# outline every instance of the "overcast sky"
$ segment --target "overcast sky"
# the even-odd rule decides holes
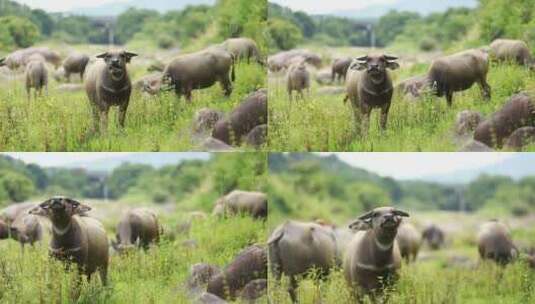
[[[308,12],[313,14],[347,10],[353,10],[360,9],[374,5],[379,4],[391,4],[397,2],[397,0],[268,0],[271,2],[279,4],[290,8],[294,10],[299,10]]]
[[[378,174],[382,176],[389,176],[398,179],[413,179],[428,176],[433,176],[457,171],[467,169],[475,169],[497,163],[509,157],[512,157],[514,153],[443,153],[429,153],[419,152],[417,153],[335,153],[340,159],[356,167],[362,168]],[[332,153],[322,153],[320,154],[327,155]]]
[[[33,8],[40,8],[44,9],[48,11],[66,11],[70,10],[74,8],[87,7],[97,6],[106,3],[122,2],[126,2],[129,0],[14,0],[17,2],[25,4]]]
[[[68,164],[82,162],[88,162],[96,160],[103,159],[110,157],[132,154],[132,152],[94,153],[87,152],[79,153],[73,153],[51,152],[44,153],[36,152],[11,152],[7,153],[1,153],[9,155],[14,158],[21,160],[27,163],[34,163],[44,167],[61,166]]]

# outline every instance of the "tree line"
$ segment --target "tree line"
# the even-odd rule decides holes
[[[77,168],[45,168],[35,164],[27,164],[21,161],[5,155],[0,155],[0,206],[9,204],[52,195],[65,195],[79,198],[108,199],[122,199],[157,203],[174,202],[180,201],[203,185],[210,197],[225,194],[235,189],[252,190],[261,190],[262,181],[267,171],[266,155],[262,153],[217,153],[207,160],[185,160],[175,165],[168,165],[158,168],[143,164],[125,163],[109,172],[100,172]]]

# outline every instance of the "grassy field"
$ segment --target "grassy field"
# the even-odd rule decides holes
[[[411,212],[411,220],[420,229],[425,222],[437,222],[447,233],[446,246],[438,251],[431,251],[425,246],[420,251],[418,260],[414,263],[402,265],[399,281],[388,292],[390,299],[388,303],[420,303],[424,304],[445,303],[467,303],[471,304],[494,303],[533,303],[535,299],[535,273],[523,260],[502,268],[488,262],[480,263],[475,242],[475,232],[477,227],[486,217],[479,214],[461,214],[441,212]],[[350,290],[347,286],[341,269],[335,269],[323,280],[314,279],[314,270],[309,277],[300,279],[298,294],[301,303],[353,303]],[[532,225],[533,216],[521,219],[517,218],[507,218],[503,220],[511,225],[513,238],[518,246],[535,245],[535,230]],[[271,277],[269,293],[274,303],[291,303],[287,290],[288,280],[284,279],[279,283]],[[271,221],[270,226],[274,227],[277,223]]]
[[[233,85],[234,90],[230,98],[226,98],[218,83],[209,89],[194,91],[192,104],[187,104],[184,98],[179,99],[172,93],[164,93],[159,96],[146,96],[137,91],[133,91],[127,113],[126,126],[123,130],[117,126],[117,107],[110,110],[108,133],[104,135],[94,134],[89,131],[92,125],[92,118],[88,99],[84,91],[74,92],[62,92],[57,90],[58,83],[51,79],[48,96],[27,102],[23,79],[0,83],[0,150],[5,151],[177,151],[203,150],[192,137],[190,130],[193,117],[196,111],[204,107],[209,107],[227,112],[234,108],[249,93],[259,88],[266,87],[266,76],[263,68],[255,64],[240,63],[236,70],[236,81]],[[154,59],[163,57],[168,59],[172,54],[151,50],[145,52],[129,49],[140,54],[128,67],[132,82],[147,74],[146,69]],[[104,49],[93,46],[77,46],[76,50],[94,54]],[[75,74],[70,79],[79,79]],[[52,72],[49,68],[49,79]]]
[[[112,255],[109,268],[109,286],[102,287],[97,275],[89,283],[84,280],[78,303],[190,303],[191,299],[188,295],[185,285],[191,265],[202,262],[224,267],[244,248],[255,243],[264,242],[267,234],[265,224],[247,217],[240,217],[221,220],[211,217],[207,219],[194,221],[188,235],[178,235],[174,241],[163,241],[159,246],[151,248],[147,252],[137,251],[127,255]],[[0,303],[73,303],[72,289],[75,273],[64,269],[62,264],[48,257],[48,245],[46,241],[34,248],[28,247],[22,254],[19,244],[12,240],[0,241]],[[106,204],[89,202],[100,211],[95,215],[104,223],[110,239],[114,238],[115,228],[119,213],[128,206],[120,203]],[[152,205],[159,213],[166,229],[172,229],[187,218],[187,213],[171,209],[167,206],[160,207]],[[186,240],[195,240],[198,247],[190,248],[181,244]],[[265,298],[258,303],[266,303]]]
[[[318,90],[322,87],[313,80],[310,94],[305,99],[290,103],[286,90],[284,75],[269,75],[269,98],[270,118],[269,147],[273,151],[458,151],[464,143],[454,137],[453,128],[457,113],[466,109],[479,111],[485,115],[492,113],[501,107],[510,96],[523,90],[531,91],[535,90],[535,75],[530,73],[524,68],[518,66],[502,64],[492,64],[488,76],[488,81],[492,89],[492,99],[488,102],[483,100],[477,85],[466,91],[454,94],[453,108],[448,108],[445,99],[426,95],[419,101],[413,102],[405,100],[398,94],[394,93],[389,115],[387,130],[382,132],[379,127],[379,110],[373,110],[370,122],[370,130],[367,138],[352,138],[353,118],[351,106],[342,102],[346,93],[333,95],[319,95]],[[405,58],[402,53],[387,49],[387,53],[401,54],[400,61],[401,68],[391,73],[394,84],[413,76],[425,73],[432,58],[437,57],[438,53],[422,54],[407,54]],[[334,57],[345,55],[355,56],[367,53],[365,49],[312,49]],[[329,63],[330,59],[325,54],[323,63]],[[526,151],[535,151],[535,147],[531,146]]]

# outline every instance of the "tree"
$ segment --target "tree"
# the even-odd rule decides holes
[[[386,14],[379,19],[379,21],[375,27],[376,36],[379,45],[384,46],[389,44],[394,41],[395,38],[404,31],[405,27],[409,22],[413,22],[422,19],[418,13],[410,12],[400,12],[392,10]]]
[[[32,180],[20,173],[13,171],[2,171],[0,174],[0,184],[7,194],[8,198],[12,201],[17,202],[21,202],[26,200],[34,193],[35,189]]]
[[[138,180],[142,174],[146,174],[148,172],[152,172],[152,167],[147,165],[139,164],[133,164],[125,163],[114,170],[108,179],[108,183],[109,195],[112,198],[119,198],[129,190],[129,188],[135,186]]]
[[[8,16],[4,17],[0,17],[0,23],[4,29],[6,28],[12,40],[16,46],[20,48],[24,48],[28,47],[32,45],[36,42],[39,37],[39,28],[27,18],[15,16]]]
[[[146,22],[159,16],[158,11],[143,9],[130,8],[118,16],[116,24],[116,34],[117,42],[121,43],[125,43],[133,37],[135,33],[140,32]]]
[[[299,28],[294,24],[290,22],[283,19],[276,18],[274,19],[270,19],[268,25],[268,31],[270,38],[270,47],[283,50],[288,50],[296,47],[298,43],[300,43],[303,37],[301,32]]]

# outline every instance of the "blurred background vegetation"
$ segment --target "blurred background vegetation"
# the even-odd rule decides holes
[[[38,199],[54,195],[64,195],[78,198],[116,200],[131,203],[150,203],[161,204],[172,203],[181,204],[182,209],[210,211],[216,198],[235,189],[256,191],[263,190],[265,176],[267,172],[266,153],[214,153],[207,159],[185,159],[176,164],[169,164],[156,168],[151,165],[126,162],[110,171],[96,171],[79,168],[53,167],[44,167],[31,163],[26,163],[6,155],[0,155],[0,208],[10,203]]]
[[[63,13],[49,13],[39,9],[34,9],[10,0],[0,0],[0,21],[4,25],[0,29],[0,51],[10,51],[20,48],[27,47],[44,40],[52,40],[71,43],[109,44],[111,35],[114,44],[148,44],[163,48],[170,48],[175,47],[186,48],[189,43],[200,39],[204,43],[215,43],[231,37],[245,36],[254,39],[263,49],[263,33],[267,15],[267,5],[265,1],[229,0],[217,0],[215,6],[201,5],[190,5],[182,10],[171,10],[164,13],[148,9],[131,8],[117,16],[86,16]]]
[[[353,167],[332,155],[326,157],[310,153],[270,153],[269,158],[269,174],[267,186],[270,197],[270,221],[279,222],[281,218],[296,218],[309,219],[322,218],[337,222],[351,218],[373,208],[384,205],[393,205],[413,211],[464,211],[470,213],[477,212],[491,216],[507,214],[515,216],[525,215],[535,208],[535,176],[516,178],[508,176],[483,174],[467,183],[442,183],[425,180],[397,180],[390,177],[384,177],[360,168]]]
[[[274,3],[269,3],[268,42],[269,46],[272,51],[289,49],[294,48],[304,42],[321,45],[327,45],[335,47],[348,46],[370,47],[373,39],[377,47],[401,47],[425,51],[442,50],[451,48],[456,49],[485,45],[497,38],[503,37],[526,40],[530,45],[535,46],[535,6],[532,0],[479,0],[478,6],[474,8],[450,8],[444,12],[428,14],[424,16],[416,12],[399,10],[392,10],[379,18],[366,18],[362,19],[342,17],[331,15],[310,15],[304,12],[291,10]],[[372,40],[372,31],[374,36]]]

